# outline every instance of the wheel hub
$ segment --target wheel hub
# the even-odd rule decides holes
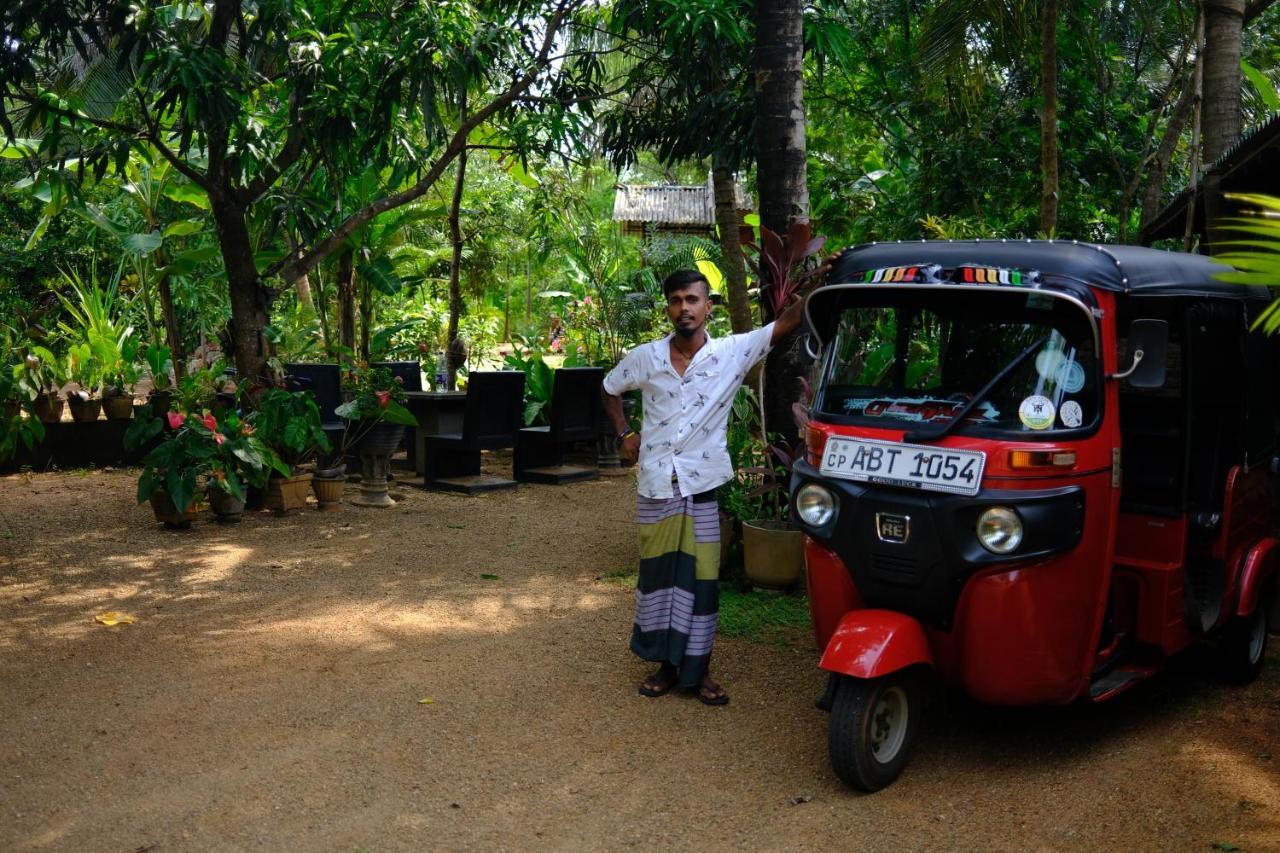
[[[877,760],[886,763],[893,760],[901,748],[905,739],[909,712],[906,694],[901,688],[896,686],[888,689],[880,696],[871,715],[871,750]]]

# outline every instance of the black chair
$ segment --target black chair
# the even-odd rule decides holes
[[[481,451],[514,447],[516,434],[523,423],[523,397],[525,377],[523,371],[485,371],[470,373],[461,433],[429,435],[425,437],[425,487],[429,489],[465,492],[469,494],[517,486],[517,481],[481,474]]]
[[[341,395],[341,369],[338,364],[320,363],[293,363],[285,365],[287,391],[309,391],[314,397],[320,414],[323,430],[335,449],[341,447],[345,425],[334,411],[343,401]]]
[[[391,371],[392,375],[400,377],[403,382],[403,391],[423,391],[421,365],[416,361],[402,361],[400,362],[375,362],[371,366],[387,368]]]
[[[514,457],[514,474],[518,481],[560,485],[571,482],[598,478],[599,467],[568,466],[564,464],[565,447],[579,441],[595,444],[600,412],[600,389],[604,375],[603,368],[562,368],[555,371],[550,409],[550,425],[524,428],[518,431]]]

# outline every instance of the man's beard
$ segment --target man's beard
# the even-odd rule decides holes
[[[677,323],[675,326],[675,333],[684,339],[688,340],[694,338],[702,329],[702,324],[686,327],[682,326]]]

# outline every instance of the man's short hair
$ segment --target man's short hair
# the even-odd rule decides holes
[[[705,294],[710,298],[710,284],[703,273],[693,269],[680,269],[670,274],[662,283],[662,290],[664,298],[669,296],[674,292],[686,289],[694,283],[699,282],[703,284]]]

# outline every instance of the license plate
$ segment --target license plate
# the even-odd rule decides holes
[[[820,470],[824,475],[858,481],[906,486],[926,490],[971,495],[978,493],[985,461],[985,453],[973,451],[863,439],[832,437],[826,443]]]

